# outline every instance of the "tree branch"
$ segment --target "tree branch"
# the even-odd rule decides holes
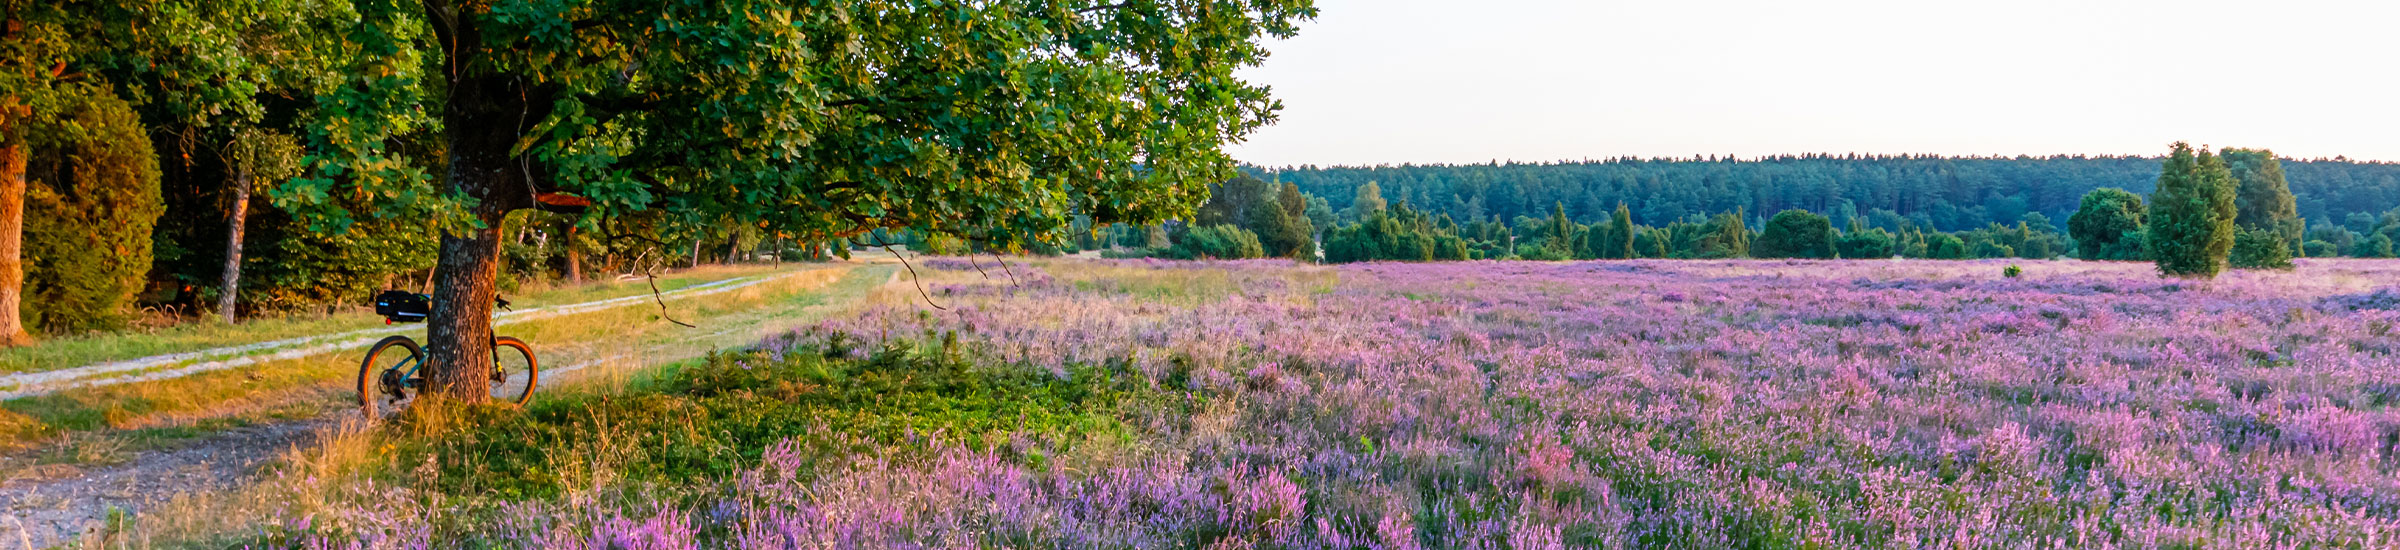
[[[444,61],[449,70],[447,76],[454,82],[458,76],[460,61],[456,36],[455,19],[451,8],[446,0],[424,0],[423,5],[425,9],[430,27],[435,31],[436,39],[443,51]]]
[[[902,262],[911,274],[912,281],[928,305],[938,310],[948,311],[946,307],[934,302],[926,291],[918,274],[905,257],[892,248],[894,245],[881,242],[881,238],[876,238],[877,245],[884,249]]]

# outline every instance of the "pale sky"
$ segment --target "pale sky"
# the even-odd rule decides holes
[[[2170,142],[2273,148],[2282,156],[2400,160],[2400,1],[2266,0],[2242,1],[2098,0],[2079,1],[1799,0],[1318,0],[1322,15],[1244,77],[1270,86],[1285,105],[1281,121],[1231,149],[1237,159],[1266,166],[1576,160],[1586,158],[1823,152],[1977,154],[2161,154]]]

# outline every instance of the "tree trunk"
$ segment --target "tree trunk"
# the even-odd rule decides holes
[[[225,264],[222,273],[222,290],[218,302],[218,314],[228,325],[236,322],[237,293],[243,249],[247,207],[251,193],[251,175],[246,171],[237,169],[233,175],[233,185],[234,196],[229,221],[229,234]]]
[[[508,212],[533,206],[531,174],[540,170],[512,153],[526,125],[547,118],[552,91],[512,75],[491,73],[459,75],[460,68],[474,65],[473,50],[450,53],[454,72],[442,117],[448,146],[445,178],[451,190],[477,200],[469,212],[481,226],[444,231],[434,275],[434,286],[428,318],[426,361],[434,391],[457,400],[479,403],[490,398],[494,337],[491,322],[497,285],[503,223]],[[481,44],[476,17],[461,13],[452,21],[448,36],[458,44]]]
[[[11,139],[6,121],[0,121],[0,348],[31,343],[30,338],[23,328],[20,317],[20,306],[24,275],[21,259],[24,201],[26,190],[27,150],[21,141]],[[0,113],[0,118],[11,117],[15,112]]]
[[[566,276],[571,284],[578,284],[582,283],[581,268],[581,254],[576,242],[577,229],[570,224],[565,233],[566,267]]]
[[[695,241],[691,253],[689,268],[697,268],[700,262],[701,246],[701,239],[695,235]]]
[[[494,335],[490,321],[498,291],[496,283],[500,244],[500,216],[478,216],[485,221],[485,227],[465,230],[463,235],[446,232],[442,237],[431,307],[428,317],[427,353],[434,386],[441,392],[453,398],[473,402],[488,399]]]

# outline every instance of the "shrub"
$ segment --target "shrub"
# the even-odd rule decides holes
[[[2391,258],[2395,256],[2395,248],[2393,239],[2386,234],[2378,233],[2368,238],[2359,240],[2354,247],[2351,256],[2363,258]]]
[[[1989,240],[1977,240],[1971,248],[1970,256],[1974,258],[2008,258],[2017,256],[2015,249],[2006,244]]]
[[[2303,244],[2303,251],[2307,257],[2318,258],[2324,258],[2338,256],[2340,252],[2337,246],[2329,242],[2321,240],[2309,240]]]
[[[2146,258],[2146,250],[2142,242],[2148,209],[2139,195],[2118,188],[2101,188],[2085,194],[2079,208],[2068,220],[2068,232],[2076,243],[2076,256],[2084,260],[2141,260]]]
[[[2239,269],[2265,269],[2288,270],[2295,268],[2282,233],[2272,229],[2259,228],[2243,231],[2237,234],[2236,242],[2229,255],[2229,266]]]
[[[1835,258],[1834,237],[1830,220],[1824,216],[1801,210],[1793,209],[1781,212],[1770,219],[1755,242],[1750,244],[1752,256],[1760,258]]]
[[[1890,233],[1878,228],[1847,232],[1837,242],[1837,248],[1841,258],[1852,259],[1889,258],[1896,255],[1896,241]]]
[[[1245,259],[1265,257],[1265,250],[1259,238],[1253,233],[1235,225],[1223,225],[1192,227],[1185,230],[1172,248],[1162,251],[1161,256],[1179,259]]]
[[[1932,259],[1965,259],[1969,257],[1969,250],[1964,240],[1956,236],[1947,234],[1938,234],[1927,238],[1925,257]]]
[[[2005,267],[2003,271],[2003,277],[2013,279],[2018,278],[2022,275],[2023,271],[2019,266],[2012,264]]]
[[[25,277],[20,313],[27,327],[56,333],[112,329],[123,325],[152,265],[152,229],[164,210],[160,188],[160,174],[151,142],[128,104],[106,92],[94,92],[64,114],[56,127],[36,129],[28,162],[22,242]]]

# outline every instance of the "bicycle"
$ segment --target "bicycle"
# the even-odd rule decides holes
[[[357,382],[361,409],[371,418],[404,409],[422,393],[427,380],[419,375],[426,356],[417,342],[405,335],[396,335],[380,340],[371,347],[361,364]],[[521,406],[529,402],[538,379],[538,362],[529,345],[513,337],[493,336],[492,398]],[[377,313],[384,316],[387,323],[423,322],[429,310],[430,296],[394,290],[379,294],[375,299]],[[509,310],[509,302],[504,299],[496,299],[496,308]]]

